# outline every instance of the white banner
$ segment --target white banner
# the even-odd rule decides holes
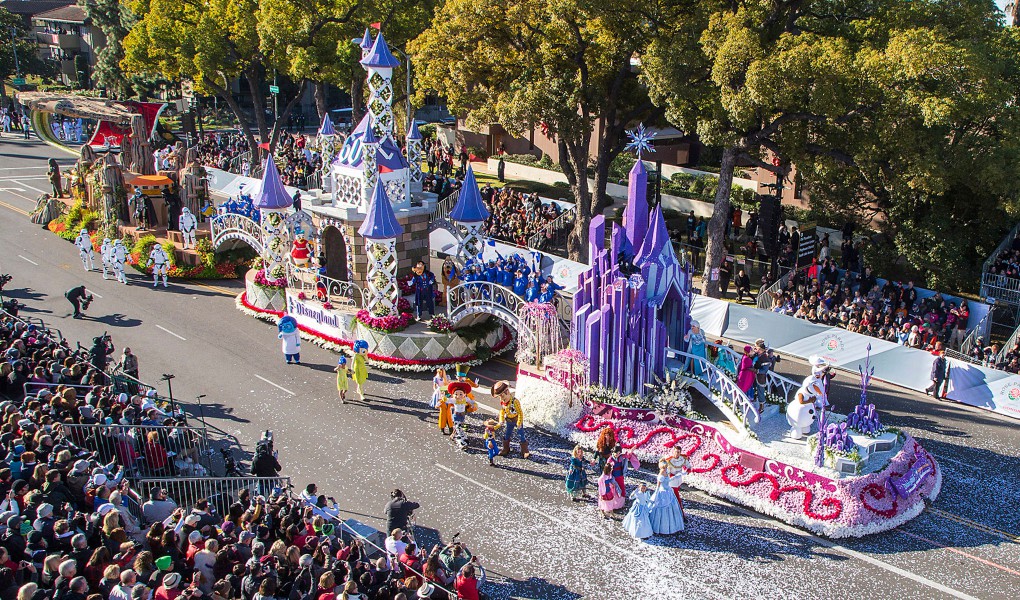
[[[332,311],[324,310],[318,302],[300,300],[297,292],[288,289],[286,293],[287,308],[286,313],[294,317],[299,325],[333,338],[348,340],[352,339],[351,332],[353,328],[354,315]]]

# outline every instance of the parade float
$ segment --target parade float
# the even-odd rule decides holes
[[[942,472],[936,460],[908,433],[882,425],[875,406],[866,402],[870,369],[861,370],[861,401],[849,416],[827,411],[825,384],[813,376],[801,384],[770,371],[753,385],[738,385],[736,367],[743,357],[726,347],[707,344],[691,322],[692,280],[690,265],[674,253],[660,206],[650,210],[646,198],[647,174],[640,159],[630,173],[629,197],[622,225],[613,224],[608,249],[604,217],[593,218],[589,236],[590,268],[581,275],[574,303],[569,348],[551,351],[518,367],[515,392],[531,422],[593,451],[602,430],[609,428],[623,448],[642,460],[654,463],[676,447],[687,461],[686,483],[710,494],[727,499],[786,522],[832,538],[861,536],[891,529],[919,515],[940,492]],[[818,359],[814,372],[823,374],[826,366]]]
[[[209,227],[214,248],[227,248],[234,242],[248,243],[261,257],[246,276],[246,290],[237,297],[237,308],[254,317],[274,322],[285,314],[295,317],[300,335],[322,347],[349,353],[357,340],[366,341],[368,363],[380,368],[423,371],[460,364],[474,364],[513,347],[519,314],[524,301],[505,288],[488,282],[443,289],[440,306],[418,318],[410,313],[414,292],[405,290],[399,274],[410,276],[417,262],[430,263],[429,231],[439,198],[422,190],[419,131],[413,122],[404,139],[411,161],[402,153],[393,130],[391,71],[398,65],[381,33],[373,39],[367,31],[362,43],[362,66],[366,69],[369,91],[368,112],[342,144],[336,144],[336,134],[327,114],[315,142],[325,161],[324,184],[329,193],[318,195],[299,210],[282,183],[273,159],[266,158],[262,180],[218,207]],[[459,257],[475,256],[478,227],[489,216],[470,173],[448,221],[467,232]],[[429,294],[439,294],[434,278]]]

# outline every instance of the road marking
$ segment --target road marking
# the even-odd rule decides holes
[[[159,325],[155,325],[156,327],[169,334],[183,341],[188,341],[183,337]]]
[[[988,566],[998,569],[1016,576],[1020,576],[1020,572],[979,557],[973,555],[957,548],[950,547],[934,541],[922,536],[898,528],[895,530],[908,536],[925,542],[932,545],[963,556]]]
[[[19,254],[18,257],[36,266],[39,266],[39,264],[30,259],[29,259],[24,256]]]
[[[234,297],[240,292],[235,292],[228,289],[199,282],[195,280],[186,280],[191,284],[214,291],[221,294],[230,296]]]
[[[979,600],[975,597],[970,595],[873,557],[846,547],[808,532],[793,527],[785,523],[755,512],[738,505],[722,501],[701,490],[694,492],[700,496],[748,516],[764,519],[772,522],[776,528],[782,529],[788,532],[805,537],[818,544],[865,562],[882,569],[901,576],[923,585],[963,600]]]
[[[1003,539],[1015,543],[1020,543],[1020,536],[1006,532],[967,518],[957,514],[932,507],[929,507],[925,510],[933,514],[953,521],[957,523],[971,528]]]
[[[92,290],[88,290],[90,294],[100,299],[104,299],[102,298],[104,297],[97,293]]]
[[[0,187],[0,191],[24,192],[25,190],[22,188],[8,188]]]
[[[2,201],[0,201],[0,206],[2,206],[20,214],[24,216],[28,216],[31,214],[27,211]]]
[[[297,395],[293,392],[259,375],[255,374],[254,376],[259,379],[293,396]]]
[[[585,537],[610,549],[615,550],[628,557],[643,562],[646,558],[630,550],[620,547],[609,540],[593,533],[588,530],[573,525],[557,517],[544,512],[509,495],[503,493],[487,485],[460,473],[440,463],[435,463],[436,467],[519,506],[524,509]],[[687,578],[678,573],[671,573],[670,577],[679,578],[715,597],[721,596],[718,592],[695,580]]]
[[[27,184],[22,181],[18,180],[12,180],[12,182],[22,185],[32,190],[36,191],[40,193],[48,193],[47,191]]]
[[[17,179],[30,180],[48,180],[48,177],[41,175],[0,175],[0,181],[9,182],[16,182]]]

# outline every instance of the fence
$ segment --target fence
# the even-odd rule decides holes
[[[982,265],[982,274],[980,294],[983,298],[993,298],[1012,304],[1020,304],[1020,281],[1014,278],[1007,278],[989,272],[994,262],[1002,252],[1011,247],[1020,233],[1020,222],[1018,222],[999,244]]]
[[[455,190],[437,202],[429,218],[430,223],[439,219],[447,219],[456,203],[459,196],[459,190]]]
[[[124,466],[133,477],[163,474],[171,475],[179,470],[186,471],[192,468],[184,461],[180,470],[174,463],[179,456],[182,461],[189,457],[194,464],[204,464],[206,469],[210,469],[208,431],[204,428],[180,426],[146,425],[103,424],[59,424],[63,436],[77,446],[97,453],[104,464],[114,461]],[[155,441],[148,441],[151,433],[156,433]]]
[[[132,480],[134,487],[146,495],[154,488],[161,488],[166,490],[168,496],[180,506],[190,506],[202,499],[207,499],[220,515],[226,515],[230,505],[236,500],[240,490],[247,489],[254,496],[260,495],[269,496],[276,490],[284,492],[292,488],[290,477],[140,477]]]
[[[364,290],[353,282],[342,281],[320,274],[317,270],[298,267],[290,267],[290,286],[322,302],[328,301],[337,306],[363,307],[367,305],[367,301]]]
[[[785,273],[769,286],[759,291],[756,302],[757,307],[762,310],[772,310],[774,303],[774,295],[780,293],[787,285],[793,274],[805,269],[791,270]]]
[[[568,235],[573,225],[576,215],[576,206],[561,213],[560,215],[545,225],[542,230],[531,236],[528,240],[527,245],[531,248],[538,250],[543,250],[549,252],[562,246],[565,247],[566,235]]]

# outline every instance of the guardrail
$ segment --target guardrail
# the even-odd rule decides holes
[[[26,397],[33,394],[37,394],[41,389],[53,389],[59,387],[71,388],[81,392],[84,395],[92,390],[92,386],[75,384],[60,384],[33,382],[27,382],[23,384],[23,393]]]
[[[680,362],[681,366],[676,370],[678,375],[704,386],[712,403],[723,412],[732,423],[748,432],[752,430],[752,423],[760,422],[760,416],[756,403],[751,400],[723,370],[704,357],[669,348],[667,352]]]
[[[179,472],[195,471],[185,460],[190,458],[193,464],[204,464],[205,469],[210,469],[208,431],[204,428],[181,426],[101,424],[58,424],[59,430],[64,437],[77,446],[98,454],[104,464],[114,460],[126,468],[133,477],[159,474],[172,475]],[[180,469],[174,464],[178,459],[183,461]],[[155,441],[149,442],[151,433],[155,433]]]
[[[576,215],[576,207],[564,211],[554,219],[546,224],[540,231],[528,238],[527,245],[531,248],[538,250],[542,250],[546,241],[554,236],[561,231],[573,226]]]
[[[982,298],[994,298],[997,303],[1003,303],[1016,306],[1020,305],[1020,278],[1007,276],[991,273],[983,272],[980,291]]]
[[[286,491],[292,488],[290,477],[185,477],[181,478],[161,477],[140,477],[132,480],[133,486],[147,494],[154,488],[158,487],[166,490],[168,495],[180,506],[190,506],[202,499],[207,499],[220,515],[226,515],[230,506],[237,498],[239,492],[243,489],[249,490],[253,496],[271,496],[275,490]]]
[[[338,280],[321,274],[315,269],[291,266],[290,271],[290,286],[322,302],[328,301],[332,304],[359,308],[367,306],[367,296],[364,289],[352,282]]]
[[[250,218],[234,213],[225,213],[216,216],[209,220],[209,226],[212,245],[216,248],[225,241],[233,239],[242,240],[252,246],[259,254],[263,254],[262,240],[263,232],[261,226]]]
[[[1018,325],[1009,338],[1002,345],[999,353],[995,357],[995,364],[1000,364],[1004,362],[1007,355],[1017,343],[1020,339],[1020,325]]]
[[[429,217],[429,222],[431,223],[436,220],[441,219],[448,219],[450,214],[456,203],[459,196],[459,190],[455,190],[438,201],[432,211]]]
[[[776,396],[789,402],[792,396],[801,385],[801,383],[769,370],[767,376],[767,380],[764,388],[766,393]],[[743,355],[728,347],[728,346],[707,342],[706,345],[716,349],[717,352],[726,353],[730,361],[734,366],[734,371],[731,373],[734,378],[737,375],[736,370]],[[725,368],[720,370],[728,372]]]
[[[1004,238],[984,262],[982,266],[982,275],[987,274],[993,263],[1000,253],[1010,246],[1020,233],[1020,222],[1018,222]],[[987,297],[987,296],[982,289],[982,296]]]

